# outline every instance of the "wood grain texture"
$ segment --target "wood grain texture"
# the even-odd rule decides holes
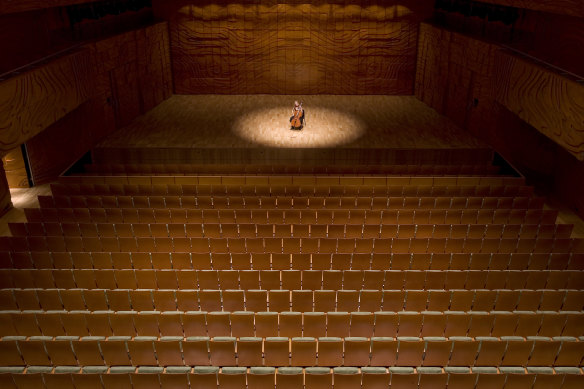
[[[82,49],[73,53],[54,60],[49,63],[19,75],[0,83],[0,154],[14,148],[66,115],[88,99],[94,88],[92,79],[93,69],[90,50]]]
[[[580,17],[584,17],[584,3],[580,0],[480,0],[482,2],[525,9],[559,14],[570,15]]]
[[[584,85],[583,80],[575,80],[561,75],[552,69],[544,67],[526,58],[519,57],[509,52],[502,51],[497,54],[496,78],[497,90],[496,100],[512,112],[566,149],[581,161],[584,161]]]
[[[418,23],[432,13],[432,2],[406,1],[320,1],[309,4],[296,1],[275,1],[261,0],[245,4],[226,1],[204,1],[195,3],[183,0],[159,1],[154,1],[153,8],[157,16],[169,21],[175,92],[181,94],[202,94],[206,93],[235,94],[412,94],[414,79]]]
[[[415,90],[417,97],[440,113],[445,115],[462,127],[470,130],[475,134],[479,134],[487,130],[493,123],[494,86],[491,80],[494,69],[494,55],[498,49],[496,45],[443,29],[423,22],[420,28],[419,46]]]
[[[161,23],[143,29],[135,30],[93,43],[87,46],[90,49],[95,66],[93,77],[95,85],[91,98],[74,111],[39,134],[26,142],[32,175],[35,185],[51,181],[85,153],[98,141],[118,128],[128,124],[137,116],[149,110],[171,95],[171,81],[167,24]],[[67,154],[61,151],[68,150]]]

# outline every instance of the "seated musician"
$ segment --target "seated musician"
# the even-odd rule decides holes
[[[297,112],[300,112],[300,120],[303,126],[304,124],[304,117],[305,115],[302,103],[298,103],[298,101],[295,101],[292,113],[292,117],[291,115],[290,120],[291,123],[293,119]]]

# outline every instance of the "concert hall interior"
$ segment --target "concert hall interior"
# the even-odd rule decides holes
[[[396,389],[578,389],[584,387],[584,6],[581,0],[0,0],[0,357],[0,388],[39,388]]]

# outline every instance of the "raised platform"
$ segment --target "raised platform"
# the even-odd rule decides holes
[[[411,96],[308,96],[304,98],[293,96],[266,96],[262,95],[242,96],[185,96],[175,95],[129,125],[106,138],[92,151],[95,163],[213,163],[230,164],[251,163],[315,165],[340,164],[470,164],[491,163],[493,153],[489,147]],[[303,100],[306,111],[306,127],[300,131],[290,130],[288,120],[295,99]]]

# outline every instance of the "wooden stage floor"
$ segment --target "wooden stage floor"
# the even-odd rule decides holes
[[[236,163],[243,162],[308,162],[387,163],[394,161],[399,150],[418,151],[421,156],[432,150],[449,151],[458,150],[460,154],[470,150],[489,149],[486,145],[457,126],[412,96],[295,96],[251,95],[240,96],[226,95],[174,95],[126,127],[115,132],[98,144],[94,150],[94,157],[97,162]],[[306,113],[306,127],[299,132],[289,129],[289,120],[294,100],[303,100]],[[407,163],[424,162],[415,157]],[[437,162],[427,156],[428,162]]]

